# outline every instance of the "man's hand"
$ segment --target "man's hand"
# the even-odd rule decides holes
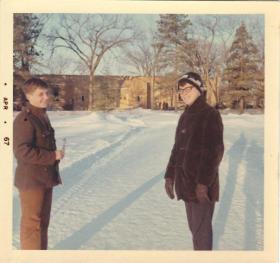
[[[166,178],[165,181],[165,189],[167,194],[170,199],[174,199],[175,195],[174,194],[174,180],[171,178]]]
[[[200,203],[211,202],[208,196],[208,187],[205,185],[201,184],[197,184],[196,189],[196,196],[198,200]]]
[[[64,151],[58,150],[56,152],[55,150],[56,160],[62,160],[64,157]]]

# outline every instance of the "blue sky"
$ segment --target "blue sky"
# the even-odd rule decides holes
[[[224,28],[225,34],[228,34],[226,27],[229,26],[236,29],[240,25],[241,21],[244,21],[251,33],[252,31],[253,40],[254,38],[258,44],[263,39],[264,27],[264,19],[262,15],[220,15],[221,21],[221,28]],[[119,50],[114,51],[115,57],[111,53],[106,55],[97,70],[96,74],[103,74],[108,71],[114,75],[129,75],[132,69],[124,63],[119,61],[118,56],[121,55]],[[153,14],[129,14],[135,23],[135,26],[138,27],[147,34],[146,41],[150,42],[149,37],[150,37],[149,32],[152,30],[156,31],[157,25],[156,21],[159,19],[159,15]],[[52,63],[54,66],[62,58],[67,58],[70,62],[68,67],[63,72],[63,74],[71,74],[77,57],[74,52],[61,48],[54,55]],[[55,28],[59,29],[59,20],[62,14],[48,14],[49,18],[43,29],[43,34],[48,34],[51,30]],[[38,46],[44,55],[41,60],[42,64],[46,64],[50,54],[49,47],[44,38],[42,36],[38,41]],[[197,35],[198,39],[203,32],[197,26],[197,22],[202,18],[208,15],[190,15],[190,18],[193,24],[193,31]],[[40,69],[41,73],[50,73],[45,69]],[[220,41],[218,37],[216,41]]]

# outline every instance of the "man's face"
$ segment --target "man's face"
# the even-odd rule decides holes
[[[30,103],[32,105],[39,108],[47,108],[49,101],[48,89],[37,87],[34,91],[28,94],[26,94],[26,96]]]
[[[185,104],[190,106],[201,94],[200,93],[197,89],[190,84],[188,83],[184,84],[186,85],[180,86],[179,87],[179,93],[182,99]]]

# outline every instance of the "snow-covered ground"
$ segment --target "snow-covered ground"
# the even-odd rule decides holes
[[[187,224],[183,201],[169,200],[165,193],[163,176],[174,140],[174,135],[179,113],[173,112],[163,112],[137,109],[132,111],[96,112],[49,112],[50,119],[56,131],[57,145],[61,146],[63,137],[67,137],[66,156],[60,166],[63,185],[55,187],[51,220],[49,230],[49,249],[137,250],[192,250],[191,236]],[[264,115],[243,115],[229,114],[222,116],[225,129],[224,133],[225,153],[220,169],[220,201],[216,205],[213,221],[215,250],[263,250],[263,153]],[[20,211],[17,189],[14,193],[13,244],[15,248],[19,248],[19,227]]]

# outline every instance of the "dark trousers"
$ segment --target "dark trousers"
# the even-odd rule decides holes
[[[50,217],[52,198],[52,188],[45,189],[41,188],[35,188],[37,189],[28,190],[24,191],[20,190],[21,218],[20,233],[20,237],[21,249],[36,250],[46,250],[48,245],[48,229]]]
[[[185,202],[187,217],[189,228],[192,234],[193,246],[194,250],[212,250],[213,237],[212,228],[212,220],[214,209],[215,203],[213,202],[198,203],[194,202]]]

